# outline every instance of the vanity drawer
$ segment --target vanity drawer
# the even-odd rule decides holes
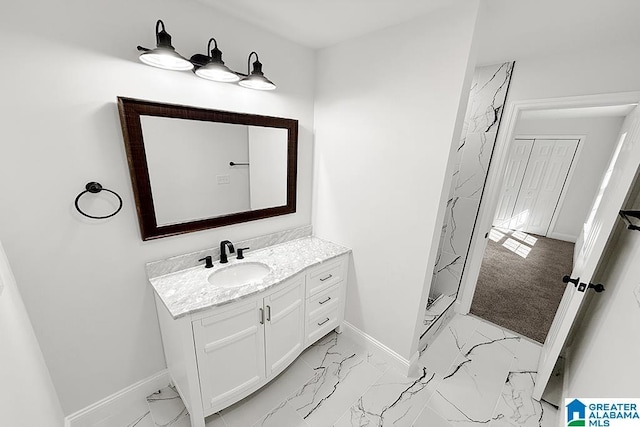
[[[306,327],[306,340],[307,344],[315,342],[320,338],[339,325],[340,320],[341,304],[334,304],[332,308],[327,311],[324,310],[316,316],[308,321]]]
[[[317,317],[324,311],[328,311],[335,306],[341,304],[344,286],[343,285],[344,281],[337,284],[315,295],[307,300],[307,316],[309,319]]]
[[[315,267],[309,271],[307,285],[307,298],[311,297],[322,291],[343,280],[344,278],[346,267],[346,257],[342,257],[335,260]]]

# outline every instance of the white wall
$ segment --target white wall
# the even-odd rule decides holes
[[[173,224],[250,210],[249,195],[249,176],[247,167],[233,167],[229,165],[230,161],[243,162],[248,161],[249,153],[248,126],[150,116],[141,116],[146,158],[149,171],[154,208],[158,225]],[[225,176],[229,178],[228,183],[218,183],[218,176]]]
[[[608,261],[602,272],[597,275],[598,283],[604,284],[606,291],[591,296],[590,302],[583,308],[584,318],[576,332],[570,352],[565,375],[568,379],[566,388],[563,392],[565,397],[638,397],[638,382],[640,378],[640,342],[637,338],[640,334],[640,262],[640,232],[620,228],[616,237],[606,253]],[[626,206],[627,209],[640,209],[640,197],[633,206]]]
[[[640,57],[637,53],[638,45],[633,43],[626,45],[615,45],[602,49],[593,49],[583,46],[576,46],[572,52],[557,55],[523,58],[516,61],[514,72],[509,91],[508,101],[512,101],[575,96],[593,94],[633,91],[640,88],[637,77],[640,72]]]
[[[287,169],[288,131],[284,129],[249,126],[248,130],[249,140],[249,158],[250,164],[248,168],[250,183],[250,204],[252,210],[287,205]]]
[[[322,50],[318,54],[318,78],[316,96],[316,131],[314,197],[314,229],[317,235],[339,242],[354,249],[346,306],[346,320],[408,359],[416,351],[418,326],[422,320],[438,242],[450,177],[445,179],[446,164],[459,137],[474,63],[469,60],[477,10],[477,2],[470,2],[460,8],[442,11]],[[457,118],[460,125],[455,133]]]
[[[313,52],[209,8],[196,1],[151,0],[47,1],[6,3],[0,18],[3,65],[0,74],[2,89],[0,140],[3,144],[0,159],[0,233],[65,413],[69,414],[165,368],[152,292],[144,274],[144,262],[216,246],[221,239],[238,240],[299,226],[310,224],[314,72],[315,60]],[[147,242],[141,242],[116,104],[116,96],[121,96],[299,119],[298,213],[265,220]],[[177,50],[187,57],[196,52],[205,53],[208,38],[216,36],[227,66],[244,71],[249,51],[259,51],[265,74],[279,86],[275,92],[261,92],[199,79],[188,72],[170,72],[146,66],[137,60],[136,44],[154,47],[155,20],[162,18]],[[102,221],[88,220],[77,213],[72,202],[88,181],[94,180],[121,194],[125,208],[112,219]]]
[[[0,389],[0,396],[3,424],[15,427],[58,427],[62,425],[63,419],[62,410],[32,326],[3,248],[0,242],[0,340],[2,347],[0,354],[0,380],[3,385]],[[35,404],[38,410],[33,410]]]
[[[617,141],[618,133],[624,121],[624,117],[589,117],[587,118],[530,119],[520,119],[516,125],[515,135],[540,136],[583,135],[587,137],[581,142],[582,146],[574,171],[566,191],[566,196],[559,212],[555,226],[551,232],[569,238],[577,239],[595,196],[602,177],[607,167]]]

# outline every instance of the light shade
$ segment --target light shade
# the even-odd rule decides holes
[[[139,57],[140,61],[148,65],[169,70],[190,70],[194,67],[192,63],[177,53],[171,43],[171,36],[165,30],[164,23],[158,19],[156,26],[156,35],[157,47],[151,50],[138,46],[138,50],[143,52]],[[159,29],[161,24],[162,30]]]
[[[265,77],[262,71],[262,65],[259,61],[258,56],[256,52],[252,52],[249,56],[248,63],[248,76],[239,81],[239,85],[248,88],[259,90],[273,90],[276,88],[275,84]],[[253,64],[253,69],[249,74],[250,63],[252,54],[256,56],[256,60]]]
[[[217,46],[217,42],[213,37],[209,41],[207,49],[210,53],[208,61],[205,65],[197,69],[194,73],[198,76],[205,79],[221,82],[235,82],[239,80],[239,76],[225,65],[222,59],[222,53]],[[214,49],[211,50],[211,42],[214,41]]]

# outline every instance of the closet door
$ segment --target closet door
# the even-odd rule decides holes
[[[496,215],[492,224],[498,227],[511,228],[511,222],[514,212],[514,210],[529,158],[534,143],[534,139],[516,139],[512,144],[506,166],[502,190],[496,210]]]
[[[566,181],[567,176],[578,144],[578,140],[557,140],[551,141],[550,151],[544,173],[541,180],[535,204],[528,221],[525,231],[536,234],[543,235],[547,235],[549,230],[550,224],[558,204],[561,193]]]
[[[534,143],[518,197],[515,206],[511,228],[519,229],[532,234],[546,235],[555,210],[578,144],[578,140],[554,140],[536,139]]]

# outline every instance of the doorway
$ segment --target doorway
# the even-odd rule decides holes
[[[574,244],[579,240],[583,226],[617,142],[617,137],[625,117],[635,106],[626,104],[611,106],[560,108],[522,112],[510,129],[511,141],[503,149],[501,161],[492,161],[493,184],[483,213],[485,229],[491,231],[485,236],[475,236],[474,258],[470,259],[460,311],[472,313],[541,343],[544,342],[565,289],[561,276],[571,273],[574,256]],[[478,246],[482,246],[479,258]],[[492,211],[489,218],[486,211]]]

